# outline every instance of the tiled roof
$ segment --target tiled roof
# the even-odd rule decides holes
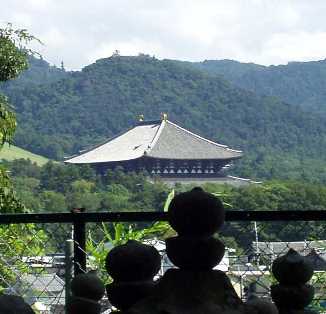
[[[232,159],[241,157],[242,155],[240,151],[229,149],[226,145],[222,145],[206,139],[187,130],[169,121],[162,121],[161,128],[156,140],[152,143],[151,148],[147,155],[148,156],[157,158],[176,159]]]
[[[318,241],[308,241],[286,242],[253,242],[252,245],[254,251],[258,251],[260,253],[267,254],[282,255],[287,253],[290,248],[295,250],[302,255],[306,255],[310,253],[312,249],[320,251],[320,250],[325,251],[326,245],[326,240],[320,240]]]
[[[22,281],[27,284],[34,289],[39,291],[56,292],[61,292],[65,284],[63,280],[55,274],[41,274],[33,275],[29,274],[27,275],[23,275],[22,277]]]
[[[32,304],[36,302],[40,302],[47,305],[65,305],[65,284],[63,280],[54,273],[52,274],[29,274],[23,275],[13,288],[13,290],[20,295],[24,296],[27,303]]]
[[[67,163],[81,164],[90,163],[94,163],[109,162],[129,160],[136,159],[143,156],[148,147],[152,141],[160,126],[158,123],[150,123],[146,124],[140,124],[117,136],[109,140],[103,144],[97,146],[77,156],[65,161]]]
[[[241,151],[232,150],[225,145],[218,144],[193,133],[167,120],[161,121],[152,121],[142,122],[132,128],[100,145],[65,161],[67,163],[83,164],[92,163],[123,161],[136,159],[145,156],[154,158],[167,159],[234,159],[242,157]]]

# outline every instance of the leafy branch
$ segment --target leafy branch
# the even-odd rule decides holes
[[[5,81],[13,79],[17,77],[20,73],[28,68],[28,61],[27,59],[28,55],[38,55],[38,53],[28,47],[28,44],[33,41],[42,42],[32,35],[28,33],[26,29],[13,29],[11,23],[8,23],[5,28],[0,28],[0,81]]]

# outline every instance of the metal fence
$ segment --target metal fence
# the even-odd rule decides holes
[[[35,214],[12,214],[0,215],[0,287],[5,293],[21,295],[41,313],[64,313],[64,306],[69,295],[71,278],[76,274],[97,268],[100,277],[106,282],[110,281],[104,269],[104,258],[114,243],[120,243],[117,238],[127,236],[122,231],[113,229],[119,227],[116,223],[124,223],[128,236],[132,235],[128,226],[133,225],[137,231],[154,223],[167,221],[167,214],[162,212],[77,213]],[[285,254],[289,248],[294,248],[313,262],[315,271],[312,281],[316,289],[314,305],[322,307],[326,299],[326,239],[319,238],[326,227],[326,211],[226,211],[226,220],[224,226],[216,236],[221,238],[227,246],[226,254],[217,268],[226,272],[239,296],[245,300],[252,292],[263,297],[269,297],[269,287],[274,281],[271,271],[272,261],[280,255]],[[165,254],[164,242],[147,236],[146,242],[155,246],[162,254],[162,267],[160,275],[169,267],[173,267]],[[103,309],[109,308],[109,304],[104,297]]]

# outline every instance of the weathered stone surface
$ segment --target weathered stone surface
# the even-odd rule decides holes
[[[87,299],[76,297],[72,297],[71,301],[70,301],[66,306],[67,313],[72,314],[77,314],[81,313],[86,314],[100,314],[101,312],[101,305],[95,301],[89,300],[91,299]]]
[[[279,313],[277,308],[276,305],[268,300],[264,299],[261,299],[257,297],[252,297],[254,298],[250,298],[246,303],[247,305],[251,306],[257,310],[258,312],[258,314],[277,314]]]
[[[105,287],[101,280],[97,277],[95,272],[89,272],[89,273],[77,275],[71,282],[71,289],[72,295],[66,305],[67,313],[72,314],[82,313],[85,314],[99,314],[101,311],[101,306],[98,302],[103,296],[105,292]]]
[[[282,285],[271,285],[271,295],[273,300],[277,306],[279,310],[281,309],[302,310],[313,300],[314,294],[314,287],[310,285],[306,284],[307,285],[297,285],[293,286],[289,285],[290,286]]]
[[[155,283],[152,281],[145,282],[132,282],[118,283],[114,282],[106,286],[108,298],[111,304],[121,310],[125,310],[129,308],[137,302],[142,299],[149,296],[153,291]]]
[[[166,272],[155,288],[151,297],[142,300],[129,309],[125,314],[211,314],[237,314],[244,313],[257,314],[257,310],[252,307],[244,305],[237,295],[228,278],[223,272],[215,270],[197,272],[175,269],[171,269]]]
[[[221,227],[224,222],[225,214],[222,202],[216,197],[209,193],[204,192],[201,188],[197,187],[189,192],[181,193],[172,199],[168,212],[169,222],[173,229],[177,231],[180,236],[189,236],[193,235],[206,236],[212,235]]]
[[[313,274],[313,266],[309,260],[302,256],[294,250],[290,249],[286,254],[274,260],[272,267],[272,271],[276,279],[282,284],[288,285],[303,284],[309,281]]]
[[[221,261],[223,257],[225,252],[225,248],[224,244],[220,241],[211,237],[206,238],[200,237],[178,237],[180,236],[166,239],[166,251],[169,258],[173,264],[183,269],[202,270],[209,270],[213,268]]]
[[[24,314],[34,314],[34,312],[30,306],[25,302],[23,298],[19,296],[9,295],[1,295],[0,298],[0,314],[17,314],[15,313]]]
[[[84,274],[80,274],[73,279],[71,283],[71,289],[73,296],[75,296],[89,299],[93,300],[98,301],[104,296],[105,291],[105,287],[101,280],[97,277],[95,273],[91,272]]]
[[[106,269],[110,276],[116,281],[128,282],[137,281],[142,281],[151,280],[159,270],[161,266],[161,258],[157,250],[151,246],[143,244],[137,241],[132,240],[123,245],[121,245],[112,249],[108,254],[106,258]]]

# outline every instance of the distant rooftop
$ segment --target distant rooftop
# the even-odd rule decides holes
[[[303,255],[307,255],[313,250],[321,251],[326,252],[326,240],[317,240],[315,241],[305,241],[283,242],[280,241],[276,242],[252,242],[252,246],[255,251],[259,253],[280,255],[285,254],[291,248]]]
[[[186,160],[190,160],[194,159],[199,160],[209,159],[216,160],[228,160],[237,159],[242,157],[242,152],[237,150],[230,149],[228,146],[217,143],[202,137],[178,126],[165,118],[161,120],[149,121],[139,121],[139,123],[128,130],[110,139],[103,144],[101,144],[65,161],[67,163],[80,164],[113,162],[133,160],[138,158],[145,157],[163,159]]]

